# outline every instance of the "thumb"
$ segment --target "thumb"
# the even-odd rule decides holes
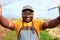
[[[0,3],[0,17],[2,13],[2,5]]]

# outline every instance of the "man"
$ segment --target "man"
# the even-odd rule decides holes
[[[34,11],[32,7],[28,5],[23,7],[22,14],[22,19],[16,20],[12,20],[14,21],[10,22],[5,18],[3,17],[2,12],[2,6],[0,4],[0,24],[6,28],[8,28],[12,30],[15,30],[17,35],[17,39],[20,40],[39,40],[40,35],[40,31],[43,30],[47,28],[51,28],[56,27],[59,23],[60,25],[60,16],[59,16],[56,18],[48,22],[44,22],[43,20],[35,19],[33,19],[33,17]]]

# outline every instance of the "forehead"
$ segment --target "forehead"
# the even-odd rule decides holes
[[[22,11],[22,12],[27,11],[35,12],[33,10],[29,9],[25,9],[23,10]]]
[[[26,10],[21,13],[23,14],[33,14],[33,12],[29,10]]]

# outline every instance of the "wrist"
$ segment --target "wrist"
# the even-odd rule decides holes
[[[60,24],[60,16],[57,18],[59,22]]]
[[[1,14],[0,17],[2,16]]]
[[[0,15],[0,20],[2,16],[3,15]]]

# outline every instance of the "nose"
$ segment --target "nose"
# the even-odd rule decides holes
[[[30,17],[30,15],[26,15],[26,17]]]

